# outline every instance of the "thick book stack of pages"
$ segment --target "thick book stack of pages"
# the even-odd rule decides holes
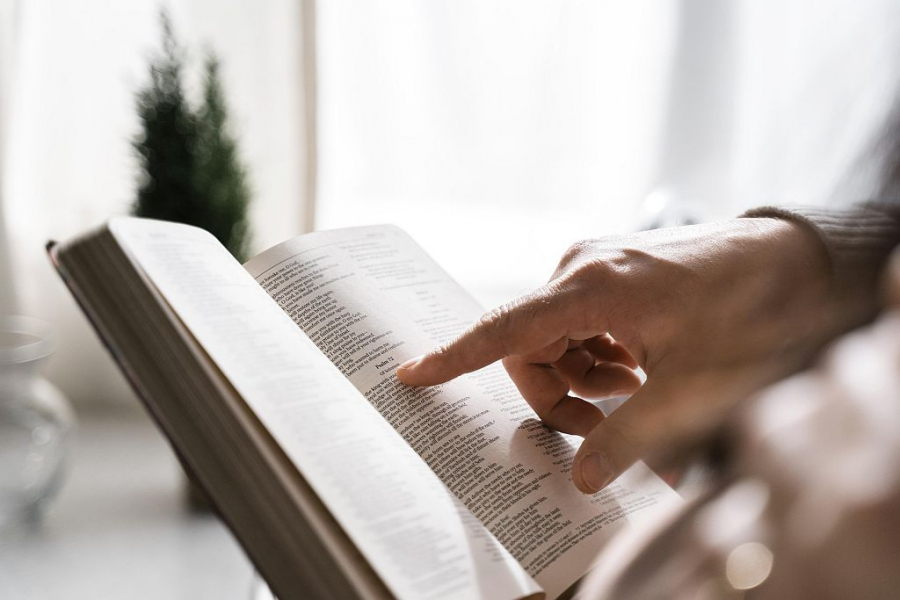
[[[558,598],[585,574],[598,551],[616,531],[674,501],[678,496],[640,463],[603,492],[583,497],[567,475],[579,440],[543,427],[498,365],[435,388],[408,389],[395,379],[396,365],[451,338],[482,313],[482,309],[402,231],[389,225],[308,234],[273,247],[240,266],[212,236],[194,227],[124,217],[67,244],[51,245],[50,252],[63,277],[179,455],[205,489],[277,597],[283,600],[306,598]]]

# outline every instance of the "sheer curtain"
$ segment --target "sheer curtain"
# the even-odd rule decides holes
[[[545,281],[567,244],[582,238],[633,230],[662,199],[674,199],[702,220],[733,216],[750,206],[770,203],[851,201],[865,197],[865,180],[844,187],[846,174],[868,150],[896,95],[900,5],[889,0],[686,0],[663,3],[621,2],[539,2],[448,0],[372,3],[332,0],[319,6],[320,170],[319,227],[386,221],[403,225],[488,306]]]
[[[12,68],[14,63],[16,7],[12,0],[0,0],[0,314],[14,314],[17,310],[14,287],[12,283],[12,266],[7,244],[7,230],[4,214],[4,179],[6,144],[8,129],[9,99],[11,90]]]
[[[742,0],[735,15],[738,27],[735,88],[730,132],[732,153],[729,174],[729,193],[734,207],[773,202],[840,204],[868,198],[872,189],[869,157],[880,140],[886,120],[897,102],[900,79],[900,4],[892,0],[788,0],[783,2]]]
[[[51,321],[59,336],[60,347],[50,366],[50,376],[76,402],[114,402],[131,395],[47,262],[42,246],[48,238],[67,239],[114,216],[128,213],[135,194],[136,164],[130,141],[138,131],[134,95],[147,79],[149,58],[160,46],[158,0],[90,0],[74,3],[61,0],[4,1],[3,29],[16,35],[2,38],[5,47],[15,40],[14,57],[8,66],[5,54],[3,104],[2,209],[8,235],[0,264],[11,262],[19,311]],[[177,35],[188,52],[187,80],[192,94],[197,92],[205,49],[219,54],[234,129],[251,176],[254,246],[261,248],[309,229],[306,123],[303,4],[288,0],[249,3],[236,0],[176,0],[166,3]],[[5,276],[0,283],[4,292],[12,287]]]
[[[677,5],[672,3],[463,1],[367,3],[336,0],[319,5],[320,196],[318,225],[324,227],[387,221],[399,224],[424,243],[438,260],[489,305],[545,280],[567,245],[583,237],[632,229],[658,155]]]

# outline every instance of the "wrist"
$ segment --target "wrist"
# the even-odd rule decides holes
[[[820,322],[822,312],[827,308],[834,284],[828,250],[813,230],[801,223],[774,217],[755,217],[738,220],[748,233],[750,241],[741,249],[741,253],[747,256],[750,266],[744,292],[752,297],[758,312],[750,316],[762,323],[782,323],[787,326],[787,331],[815,329]]]

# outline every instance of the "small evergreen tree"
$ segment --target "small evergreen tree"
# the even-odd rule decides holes
[[[144,131],[133,143],[139,157],[142,173],[134,212],[137,216],[184,222],[189,222],[198,210],[194,178],[195,169],[196,121],[189,107],[181,81],[183,62],[182,53],[175,39],[170,20],[166,14],[162,12],[163,46],[162,53],[154,58],[150,66],[150,84],[137,94],[137,109]]]
[[[182,82],[184,55],[175,37],[170,19],[164,11],[160,16],[163,34],[162,52],[151,61],[149,85],[137,93],[137,106],[143,132],[133,142],[138,155],[141,172],[137,197],[133,210],[136,216],[184,223],[200,227],[210,232],[242,262],[246,257],[249,239],[246,213],[249,197],[245,172],[239,161],[235,140],[227,132],[227,113],[217,62],[211,55],[207,62],[203,105],[196,114],[188,103]]]
[[[207,58],[205,67],[206,73],[203,104],[197,114],[197,129],[198,135],[196,185],[211,208],[208,228],[241,262],[247,258],[249,239],[247,212],[250,197],[244,169],[239,160],[236,143],[228,130],[228,115],[219,73],[219,61],[211,53]]]

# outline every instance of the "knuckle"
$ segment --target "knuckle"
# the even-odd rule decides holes
[[[592,246],[592,240],[581,240],[570,245],[564,253],[558,265],[557,271],[561,271],[568,270],[569,267],[583,259],[585,255],[589,254]]]
[[[499,330],[504,328],[508,323],[510,311],[510,307],[506,304],[493,308],[482,316],[479,321],[479,325],[490,330]]]
[[[610,271],[600,259],[592,259],[567,273],[555,282],[560,298],[565,297],[565,309],[572,328],[579,330],[592,329],[596,323],[596,318],[604,314],[603,305],[609,295],[608,291],[617,289],[614,282],[609,279]]]
[[[591,247],[589,251],[582,246],[585,242],[581,242],[570,248],[557,270],[557,276],[556,280],[561,286],[577,288],[588,286],[592,287],[609,282],[622,275],[629,268],[629,262],[624,256],[622,252]]]
[[[601,258],[593,258],[579,264],[576,268],[571,271],[570,281],[573,286],[577,288],[588,286],[593,287],[606,282],[615,271],[613,264]]]
[[[492,309],[483,315],[479,320],[478,327],[488,333],[488,335],[500,343],[501,347],[506,348],[506,343],[510,326],[511,315],[514,309],[514,304],[507,303]]]
[[[441,344],[431,352],[433,357],[439,359],[445,358],[451,355],[453,350],[453,346],[452,342]]]
[[[590,269],[594,266],[609,263],[616,264],[623,256],[621,241],[607,238],[600,238],[596,239],[586,239],[573,243],[564,253],[559,263],[558,272],[582,269]]]
[[[556,421],[554,418],[554,413],[559,406],[559,403],[555,403],[551,405],[547,405],[538,403],[530,403],[532,409],[541,421],[548,426],[555,429]]]
[[[548,410],[547,408],[531,403],[529,404],[541,423],[550,428],[550,429],[554,429],[550,417],[550,412],[552,412],[552,409]]]

